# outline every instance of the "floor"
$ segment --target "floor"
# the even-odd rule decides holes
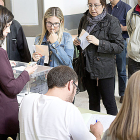
[[[88,101],[88,95],[86,90],[85,92],[81,92],[77,95],[76,95],[75,99],[75,103],[74,104],[78,107],[82,108],[89,109],[88,106],[89,106]],[[115,81],[115,97],[117,105],[118,111],[120,110],[122,104],[119,102],[120,98],[118,92],[118,77],[116,74]],[[106,110],[102,102],[103,101],[100,102],[101,108],[101,113],[105,113],[106,115]]]

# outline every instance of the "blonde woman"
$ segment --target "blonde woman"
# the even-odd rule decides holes
[[[140,71],[135,72],[130,78],[128,82],[127,89],[126,87],[123,103],[121,109],[117,115],[115,119],[112,123],[110,127],[105,133],[102,139],[103,140],[139,140],[140,138]]]
[[[36,37],[35,42],[35,44],[42,45],[48,45],[49,47],[49,62],[48,64],[44,62],[45,57],[43,56],[41,57],[38,52],[33,53],[33,60],[37,62],[38,64],[43,65],[48,65],[52,67],[55,67],[60,65],[64,65],[68,66],[72,68],[72,63],[74,50],[72,38],[70,34],[65,32],[64,31],[64,17],[62,12],[60,8],[58,7],[50,7],[46,12],[43,19],[43,25],[42,34]]]

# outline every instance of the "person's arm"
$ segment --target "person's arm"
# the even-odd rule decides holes
[[[55,42],[49,45],[50,49],[52,52],[56,57],[61,64],[64,65],[68,66],[72,64],[73,56],[74,52],[74,48],[72,38],[70,34],[67,34],[65,37],[65,42],[64,46],[60,45],[58,41]]]
[[[124,16],[126,21],[127,13],[131,8],[132,7],[126,4]],[[121,23],[121,27],[122,31],[127,31],[127,26],[125,25],[124,27]],[[125,23],[126,23],[126,22],[125,21]]]
[[[30,62],[31,61],[31,57],[27,42],[26,38],[23,31],[22,26],[21,26],[18,31],[17,36],[17,48],[19,52],[21,59],[22,62]]]
[[[117,20],[119,19],[114,18],[116,19],[112,20],[110,25],[108,33],[109,39],[110,40],[99,40],[99,43],[97,52],[102,53],[111,53],[118,54],[122,52],[124,48],[124,42],[123,42],[124,40],[122,36],[122,32],[119,21]]]
[[[27,71],[23,71],[16,80],[14,77],[13,71],[12,69],[7,55],[6,52],[2,51],[0,51],[0,62],[1,66],[0,71],[0,85],[1,89],[7,96],[11,97],[17,95],[22,90],[25,85],[29,80],[29,75]]]
[[[133,19],[129,19],[131,18],[131,14],[132,10],[131,10],[129,11],[128,11],[126,19],[127,31],[130,38],[133,30],[132,27],[130,20],[131,21]]]

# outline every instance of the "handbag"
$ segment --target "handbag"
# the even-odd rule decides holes
[[[86,90],[85,81],[85,67],[84,60],[84,56],[81,50],[79,52],[76,47],[75,45],[75,51],[78,51],[78,56],[77,57],[73,59],[73,68],[76,73],[77,73],[78,77],[78,86],[80,90],[80,92],[82,92]]]

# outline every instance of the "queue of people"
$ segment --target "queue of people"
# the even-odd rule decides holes
[[[108,114],[117,116],[103,137],[103,140],[108,140],[131,139],[129,140],[139,139],[139,124],[135,125],[135,120],[138,120],[139,108],[135,109],[136,103],[138,107],[139,95],[139,70],[140,31],[138,22],[140,19],[140,0],[137,0],[138,4],[133,8],[126,4],[120,0],[110,0],[110,4],[106,5],[106,0],[88,0],[88,9],[84,14],[80,21],[78,29],[78,37],[79,37],[83,29],[90,34],[86,38],[89,44],[83,51],[80,46],[80,41],[76,37],[73,42],[70,33],[64,32],[64,17],[60,7],[50,7],[45,13],[43,19],[43,27],[41,35],[38,35],[35,40],[35,45],[48,45],[49,57],[49,62],[46,64],[45,56],[41,56],[37,51],[32,54],[32,60],[37,62],[38,65],[54,67],[49,73],[47,77],[48,90],[45,95],[34,94],[25,96],[20,107],[19,120],[18,117],[18,110],[17,95],[29,80],[29,76],[37,69],[37,65],[26,67],[19,77],[15,79],[9,60],[9,59],[18,60],[15,58],[10,58],[10,56],[17,57],[14,54],[14,46],[11,45],[10,40],[14,41],[18,47],[15,53],[19,56],[18,61],[29,62],[31,57],[23,30],[20,24],[15,20],[13,15],[4,5],[3,1],[1,0],[0,4],[0,55],[1,58],[0,81],[0,140],[7,140],[8,136],[16,140],[16,136],[19,131],[19,121],[20,123],[20,140],[45,139],[66,139],[64,140],[92,139],[101,140],[101,136],[103,132],[103,128],[102,123],[98,122],[90,127],[91,133],[87,129],[79,112],[76,107],[72,104],[76,93],[78,90],[78,78],[76,73],[74,72],[72,64],[74,51],[74,44],[83,56],[82,62],[84,67],[81,69],[85,74],[83,77],[85,81],[85,86],[87,90],[89,98],[89,109],[100,112],[100,99],[101,97]],[[114,93],[115,85],[115,67],[116,63],[119,77],[119,94],[122,98],[119,100],[123,103],[121,109],[118,114]],[[128,71],[130,79],[126,89],[126,46],[127,46],[129,59],[128,64]],[[126,38],[130,37],[128,45],[126,43]],[[8,48],[5,45],[5,41],[9,41]],[[7,36],[11,29],[13,31],[11,35]],[[17,37],[16,40],[13,40],[13,34]],[[17,34],[14,34],[15,29]],[[24,37],[21,40],[20,36]]]

